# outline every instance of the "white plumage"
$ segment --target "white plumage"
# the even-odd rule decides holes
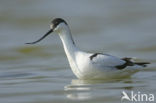
[[[62,41],[64,49],[66,54],[71,68],[74,73],[78,78],[83,79],[100,79],[115,78],[119,78],[129,76],[134,73],[138,71],[140,69],[146,66],[146,64],[150,64],[149,63],[141,62],[142,63],[137,63],[131,60],[131,58],[120,58],[106,54],[98,53],[90,53],[84,52],[77,48],[74,42],[69,28],[67,23],[62,19],[61,18],[57,18],[52,21],[52,22],[50,31],[46,33],[43,37],[36,41],[31,43],[26,43],[29,44],[34,44],[42,40],[43,39],[52,32],[56,32],[60,37]]]
[[[126,67],[122,69],[118,69],[117,66],[121,66],[125,64],[127,62],[117,57],[106,54],[103,54],[99,53],[94,57],[91,60],[91,56],[96,55],[92,53],[87,53],[80,51],[79,50],[76,54],[76,59],[74,63],[76,64],[73,64],[78,66],[75,69],[74,66],[71,64],[70,64],[72,69],[73,69],[73,72],[76,71],[75,74],[76,74],[78,78],[85,79],[101,79],[118,78],[127,77],[134,73],[138,71],[138,70],[143,68],[143,66],[135,64],[136,65],[130,66],[126,66]],[[73,63],[70,61],[69,61],[69,63]]]

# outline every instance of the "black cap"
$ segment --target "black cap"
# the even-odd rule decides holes
[[[55,18],[51,23],[53,24],[53,28],[57,27],[57,25],[59,25],[61,23],[65,23],[67,25],[66,21],[60,18]]]

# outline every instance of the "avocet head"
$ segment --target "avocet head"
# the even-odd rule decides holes
[[[34,44],[41,41],[42,40],[47,36],[53,32],[59,33],[62,29],[66,29],[64,28],[68,26],[67,25],[66,21],[60,18],[56,18],[51,22],[50,26],[50,30],[42,37],[36,41],[35,42],[27,43],[25,44]]]
[[[63,29],[64,29],[65,25],[66,27],[67,25],[66,21],[60,18],[55,18],[51,23],[50,27],[53,31],[58,33],[60,31]]]

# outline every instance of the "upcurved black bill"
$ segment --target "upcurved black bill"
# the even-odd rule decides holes
[[[25,44],[35,44],[41,41],[42,40],[51,33],[53,32],[53,29],[50,29],[45,35],[36,41],[28,43]]]

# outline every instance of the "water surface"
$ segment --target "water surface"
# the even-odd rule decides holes
[[[148,0],[134,1],[117,0],[93,1],[88,0],[84,1],[75,1],[69,0],[65,1],[49,0],[16,0],[12,1],[6,0],[2,0],[0,3],[0,77],[0,103],[58,103],[62,102],[71,103],[79,102],[92,103],[120,103],[122,90],[128,93],[132,91],[144,93],[149,93],[156,94],[156,87],[155,89],[156,81],[156,57],[155,53],[156,49],[156,8],[156,3],[154,0],[146,1]],[[24,43],[33,41],[42,36],[49,28],[49,24],[54,17],[61,17],[67,20],[73,34],[74,39],[78,47],[85,51],[100,52],[108,53],[120,57],[136,57],[138,61],[150,61],[152,64],[144,70],[137,73],[131,77],[125,79],[105,80],[87,81],[77,79],[72,72],[69,66],[59,37],[55,33],[36,45],[27,45]]]

